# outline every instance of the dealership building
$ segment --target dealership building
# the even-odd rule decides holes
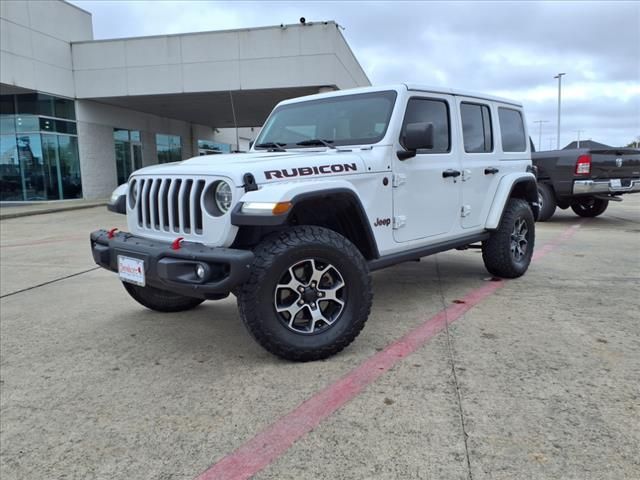
[[[105,198],[137,168],[152,164],[176,161],[198,155],[247,150],[273,106],[281,100],[328,90],[369,86],[370,82],[349,47],[335,22],[328,21],[260,28],[102,40],[93,40],[91,13],[61,0],[39,1],[1,0],[0,5],[0,202],[10,202]]]

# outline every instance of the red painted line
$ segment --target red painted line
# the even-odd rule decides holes
[[[536,249],[532,257],[532,261],[535,261],[543,257],[556,248],[561,244],[569,240],[583,224],[585,220],[582,220],[578,223],[566,228],[563,232],[552,240],[541,247]]]
[[[483,286],[473,290],[453,304],[425,321],[398,340],[393,342],[382,351],[370,357],[339,380],[315,394],[289,413],[285,415],[233,452],[223,458],[198,476],[196,480],[243,480],[249,478],[267,466],[283,454],[299,439],[311,431],[399,362],[422,346],[451,323],[460,318],[468,311],[505,285],[505,280],[490,281]],[[572,237],[580,226],[579,224],[568,228],[560,235],[537,251],[534,260],[539,260]]]

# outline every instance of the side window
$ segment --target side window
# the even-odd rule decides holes
[[[464,142],[465,152],[470,153],[483,153],[493,151],[493,138],[490,111],[487,105],[476,104],[463,102],[460,107]]]
[[[526,141],[522,115],[518,110],[501,107],[498,110],[501,133],[502,148],[504,152],[522,152],[526,150]]]
[[[449,113],[448,104],[442,100],[411,98],[408,102],[403,123],[402,132],[408,123],[417,123],[422,122],[433,123],[434,129],[434,149],[421,151],[420,153],[444,153],[450,151],[450,140]]]

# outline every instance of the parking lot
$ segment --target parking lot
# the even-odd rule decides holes
[[[302,364],[285,362],[268,354],[253,341],[240,323],[233,296],[179,315],[149,312],[129,298],[115,275],[95,268],[89,251],[88,232],[99,227],[125,227],[124,218],[98,208],[4,220],[1,227],[1,471],[2,479],[190,479],[204,473],[203,478],[238,478],[255,473],[258,479],[640,479],[640,194],[611,205],[603,216],[586,220],[561,210],[550,222],[537,225],[537,253],[529,272],[519,280],[493,282],[486,273],[478,250],[448,252],[374,273],[374,308],[363,333],[345,352],[325,361]],[[362,365],[363,388],[346,391],[336,383]],[[256,444],[256,468],[241,462]],[[376,375],[373,359],[387,362]],[[335,408],[324,409],[323,400],[336,401]],[[302,427],[298,406],[306,404]],[[399,347],[405,353],[390,360]],[[394,342],[408,334],[401,346]]]

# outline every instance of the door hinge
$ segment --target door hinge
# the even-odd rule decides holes
[[[472,171],[468,169],[464,169],[462,172],[462,181],[464,182],[470,179],[471,177]]]
[[[394,187],[398,187],[406,183],[406,175],[402,174],[393,174],[392,181],[392,186]]]
[[[469,205],[463,205],[461,209],[461,217],[465,217],[469,215],[471,212],[471,206]]]
[[[403,227],[406,223],[406,216],[396,216],[394,217],[393,218],[393,229],[397,229]]]

